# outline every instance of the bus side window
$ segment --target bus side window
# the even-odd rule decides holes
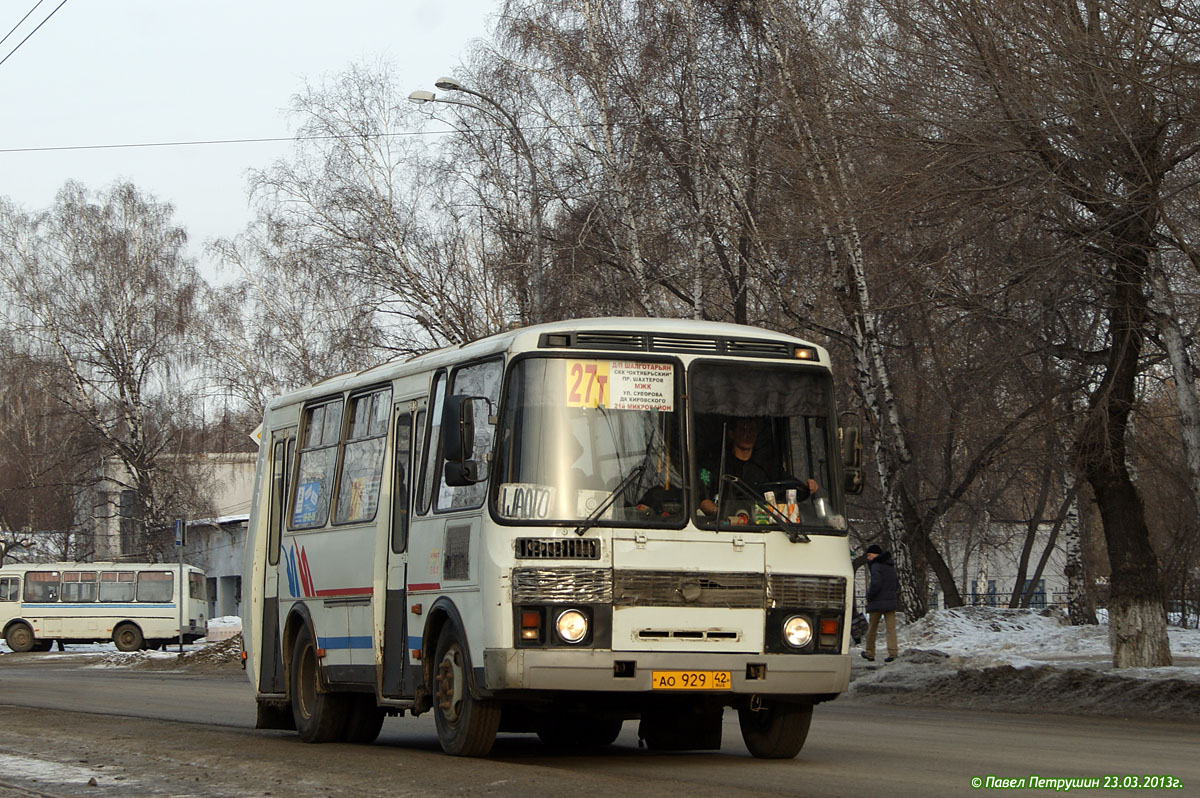
[[[137,589],[136,600],[140,602],[164,602],[173,600],[173,584],[174,576],[172,572],[166,571],[140,571],[137,577]]]
[[[428,415],[429,423],[429,431],[425,438],[423,462],[420,478],[420,499],[418,512],[423,515],[429,511],[434,491],[434,484],[439,479],[440,471],[438,464],[441,449],[440,442],[442,409],[446,385],[446,372],[441,372],[436,378]]]
[[[319,528],[325,526],[329,516],[342,420],[342,398],[311,407],[305,411],[305,421],[290,526],[294,529]]]
[[[408,532],[410,476],[412,459],[411,455],[412,443],[412,420],[410,414],[403,414],[397,417],[395,436],[393,497],[391,545],[393,552],[400,553],[406,549]]]
[[[19,600],[20,590],[20,577],[5,577],[0,579],[0,601],[15,601]]]
[[[75,603],[94,602],[97,596],[97,573],[93,571],[84,571],[82,572],[64,572],[62,576],[62,601]]]
[[[287,500],[292,458],[294,451],[294,437],[289,433],[276,433],[271,453],[271,468],[272,477],[268,524],[268,540],[267,547],[269,564],[277,565],[279,560],[284,510]]]
[[[341,467],[333,523],[362,523],[374,520],[378,508],[391,402],[391,388],[350,397],[346,438],[342,446]]]
[[[55,602],[59,600],[60,582],[60,574],[56,571],[37,571],[26,573],[25,602]]]
[[[490,360],[454,369],[452,394],[458,395],[487,397],[491,406],[486,408],[480,401],[475,408],[475,440],[469,458],[479,463],[479,481],[466,486],[450,486],[441,478],[436,504],[438,511],[468,509],[480,507],[486,499],[489,461],[488,457],[493,445],[494,427],[491,421],[491,414],[498,405],[500,389],[503,373],[503,360]],[[440,408],[434,411],[440,415]]]
[[[131,602],[134,598],[134,571],[106,571],[101,573],[101,578],[99,592],[99,598],[101,602]]]

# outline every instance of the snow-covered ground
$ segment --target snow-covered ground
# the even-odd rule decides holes
[[[984,607],[965,607],[933,612],[924,618],[897,630],[900,649],[934,650],[948,654],[954,663],[964,667],[981,668],[1002,665],[1021,667],[1045,665],[1111,670],[1111,654],[1107,624],[1071,626],[1061,610],[1013,610]],[[1184,663],[1169,668],[1125,669],[1122,674],[1151,678],[1180,678],[1200,680],[1200,661],[1189,661],[1200,659],[1200,630],[1168,627],[1173,658]],[[876,648],[883,650],[882,638]]]
[[[933,612],[917,622],[898,628],[899,658],[891,663],[882,663],[886,652],[881,628],[874,663],[861,659],[858,646],[853,653],[851,695],[895,702],[1025,711],[1037,710],[1153,717],[1200,717],[1200,630],[1169,627],[1173,667],[1113,669],[1106,625],[1071,626],[1061,611],[1012,610],[983,607],[967,607]]]

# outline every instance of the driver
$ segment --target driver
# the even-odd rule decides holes
[[[726,427],[726,445],[724,455],[724,474],[732,475],[754,487],[768,483],[778,481],[786,477],[778,463],[767,463],[755,457],[755,449],[759,428],[758,420],[748,417],[738,417],[730,420]],[[714,515],[717,511],[715,500],[720,494],[722,459],[719,453],[715,461],[702,464],[699,475],[701,498],[700,509],[707,515]],[[817,482],[811,478],[801,487],[807,487],[807,494],[797,497],[801,499],[818,491]]]

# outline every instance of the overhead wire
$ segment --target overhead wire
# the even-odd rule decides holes
[[[3,38],[0,38],[0,45],[2,45],[25,21],[45,0],[37,0],[37,2],[21,19]]]
[[[0,67],[51,18],[65,5],[68,0],[62,0],[57,7],[48,15],[0,61]],[[42,0],[39,0],[38,5],[40,5]],[[36,6],[29,13],[38,7]],[[23,17],[21,22],[25,22]],[[22,23],[18,23],[18,27]],[[7,35],[11,35],[12,31],[11,32]]]

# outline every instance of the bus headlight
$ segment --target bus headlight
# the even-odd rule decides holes
[[[813,639],[813,628],[811,622],[805,616],[790,616],[783,624],[783,636],[787,644],[795,648],[803,648]]]
[[[569,644],[577,644],[586,638],[589,624],[586,615],[578,609],[569,609],[559,614],[556,620],[556,630],[560,639]]]

